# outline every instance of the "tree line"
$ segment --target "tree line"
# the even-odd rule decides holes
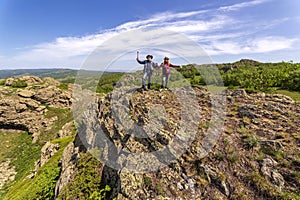
[[[283,89],[293,91],[300,91],[300,64],[298,63],[296,64],[292,62],[268,63],[261,63],[254,61],[247,61],[242,60],[234,63],[221,64],[207,65],[198,66],[192,65],[188,65],[179,70],[185,78],[189,79],[192,85],[202,85],[213,84],[220,85],[223,81],[224,86],[231,88],[244,88],[250,92],[265,91],[271,91],[277,89]],[[203,75],[199,72],[201,68],[206,68],[206,71],[209,73]],[[209,78],[205,80],[205,75],[213,77],[215,79]],[[209,68],[213,69],[217,66],[218,70],[209,70]],[[221,78],[221,79],[214,73],[219,73]]]

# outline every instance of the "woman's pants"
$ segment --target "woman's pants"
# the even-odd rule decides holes
[[[169,77],[170,79],[170,74],[163,74],[162,77],[162,87],[166,87],[167,88],[168,87]]]

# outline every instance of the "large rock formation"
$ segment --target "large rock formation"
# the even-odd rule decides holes
[[[23,77],[14,78],[10,78],[6,79],[5,85],[7,86],[11,86],[15,83],[19,82],[23,82],[27,84],[27,85],[42,84],[43,82],[44,81],[40,78],[35,76],[21,76]]]
[[[183,117],[179,99],[170,91],[158,91],[152,90],[144,92],[132,91],[130,98],[124,98],[124,94],[109,94],[104,98],[90,104],[80,118],[82,123],[78,126],[78,134],[74,143],[66,150],[64,162],[70,162],[69,168],[65,166],[56,190],[58,196],[63,187],[68,188],[68,177],[74,177],[76,165],[76,159],[80,153],[89,150],[102,161],[104,165],[101,178],[103,183],[111,186],[110,198],[127,199],[269,199],[294,198],[300,185],[300,180],[297,174],[299,170],[300,143],[299,139],[300,127],[300,105],[287,96],[261,93],[247,94],[244,90],[226,91],[226,117],[223,131],[214,137],[207,136],[206,132],[212,127],[211,134],[216,131],[210,121],[213,117],[212,98],[210,91],[201,87],[193,87],[199,105],[200,119],[194,122],[192,117],[186,127],[197,127],[197,133],[193,141],[182,155],[178,156],[171,147],[160,154],[153,153],[172,143],[177,138],[185,135],[178,132]],[[121,104],[113,104],[119,98],[123,99]],[[133,153],[141,153],[139,157],[132,157]],[[145,155],[152,152],[152,156],[148,157]],[[185,99],[185,103],[189,103],[190,99]],[[144,173],[134,173],[140,171],[144,171]],[[74,151],[74,156],[70,155]],[[77,147],[77,151],[73,150]]]
[[[66,199],[71,186],[77,179],[82,184],[87,184],[81,192],[72,195],[79,198],[79,193],[100,194],[102,186],[109,185],[111,190],[106,193],[105,199],[268,199],[295,199],[299,197],[300,180],[299,176],[300,166],[300,103],[284,95],[257,93],[249,94],[242,90],[228,90],[217,95],[203,87],[195,87],[181,91],[158,90],[140,91],[136,88],[121,90],[117,89],[101,98],[89,93],[80,93],[71,99],[71,89],[63,90],[59,88],[60,83],[50,78],[23,77],[7,79],[5,85],[0,87],[0,128],[25,130],[32,134],[35,142],[43,131],[50,130],[54,123],[58,121],[58,116],[45,117],[51,108],[69,108],[75,102],[75,115],[78,132],[73,142],[69,143],[63,151],[60,167],[61,171],[54,189],[57,199]],[[42,149],[40,159],[36,164],[36,170],[27,179],[37,176],[36,171],[54,155],[62,150],[62,146],[47,142]],[[11,181],[15,175],[14,168],[9,166],[10,159],[0,164],[0,168],[8,173],[0,180],[4,182]],[[73,121],[64,125],[61,130],[57,130],[54,137],[64,137],[72,135]],[[85,164],[91,160],[86,154],[91,154],[99,160],[96,165]],[[26,82],[27,86],[23,88],[12,87],[16,81]],[[96,177],[87,176],[89,172],[83,171],[87,165]],[[97,187],[91,186],[91,178],[96,179]],[[218,121],[218,117],[226,120],[222,123]],[[97,188],[97,191],[88,191],[89,188]],[[76,90],[81,91],[79,86],[73,85]],[[226,105],[222,104],[222,99],[226,99]],[[125,79],[130,82],[135,80]],[[122,87],[126,88],[125,82]]]
[[[9,78],[7,79],[4,87],[0,87],[0,128],[9,129],[15,129],[27,131],[33,135],[33,141],[36,141],[38,137],[42,130],[52,126],[51,125],[56,119],[49,119],[45,118],[45,114],[47,111],[47,107],[66,108],[70,108],[71,104],[71,90],[62,90],[58,88],[58,82],[51,78],[40,79],[39,77],[31,76],[23,76],[25,77],[13,78]],[[23,88],[15,88],[11,87],[12,83],[17,81],[23,81],[27,83],[27,87]]]

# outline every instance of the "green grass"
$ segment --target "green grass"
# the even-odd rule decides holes
[[[255,189],[257,194],[268,199],[275,199],[292,200],[296,200],[300,199],[300,194],[298,193],[283,191],[282,192],[277,189],[276,188],[276,187],[259,174],[260,173],[255,172],[251,174],[250,174],[245,177],[252,185]]]
[[[73,120],[73,114],[71,110],[69,109],[56,108],[52,107],[47,107],[48,111],[45,113],[45,117],[48,119],[57,116],[58,119],[54,122],[49,131],[43,130],[39,138],[39,140],[40,142],[52,140],[56,138],[57,136],[58,131],[67,123]]]
[[[159,183],[155,185],[155,191],[157,195],[163,195],[164,193],[164,191],[161,183]]]
[[[17,80],[13,82],[11,86],[15,88],[23,88],[27,87],[27,83],[25,81],[19,80]]]
[[[276,90],[272,93],[282,94],[290,97],[295,101],[300,101],[300,92],[295,91],[281,90]]]
[[[0,132],[0,141],[4,141],[0,143],[1,152],[0,153],[0,162],[4,161],[8,158],[13,158],[10,164],[15,167],[17,174],[14,182],[7,184],[0,192],[0,199],[2,199],[5,194],[10,188],[15,187],[15,183],[19,184],[19,181],[28,175],[34,167],[34,162],[39,159],[40,154],[40,150],[45,141],[47,141],[55,139],[59,130],[68,122],[72,121],[73,117],[72,112],[68,109],[64,109],[48,107],[48,111],[44,116],[49,119],[52,117],[57,116],[59,120],[56,120],[48,131],[43,130],[36,144],[32,144],[32,136],[27,133],[16,133]],[[44,179],[55,176],[56,175],[52,173],[58,173],[54,170],[50,170],[45,169]],[[53,142],[60,142],[60,139],[56,140]],[[74,129],[72,135],[75,135],[75,129]],[[44,185],[45,187],[48,185]]]
[[[102,163],[95,158],[94,156],[89,153],[81,153],[79,161],[77,167],[76,166],[77,171],[76,175],[72,177],[72,182],[68,186],[64,187],[57,199],[106,199],[106,194],[112,189],[107,185],[101,184],[102,169]]]
[[[144,184],[146,188],[151,188],[152,186],[152,180],[149,176],[145,176],[144,179]]]
[[[0,86],[3,86],[5,84],[6,80],[7,79],[1,79],[0,82]]]
[[[244,135],[249,134],[249,130],[247,129],[242,125],[238,128],[237,127],[237,132],[242,135]]]
[[[266,145],[262,145],[260,148],[260,150],[262,153],[267,154],[271,156],[277,160],[275,161],[279,161],[279,162],[286,158],[286,152],[281,149],[282,148],[278,149],[277,149],[274,147]]]
[[[10,188],[10,189],[3,200],[8,200],[12,199],[16,200],[31,199],[54,199],[54,189],[60,173],[60,169],[59,162],[61,158],[64,148],[73,140],[73,137],[65,137],[67,138],[58,139],[52,142],[60,144],[60,148],[53,157],[50,158],[48,162],[41,167],[35,177],[31,179],[24,180],[24,179],[20,180]]]
[[[68,90],[68,84],[66,83],[62,83],[58,86],[57,86],[59,89],[64,90]]]
[[[225,157],[224,153],[220,152],[216,152],[214,155],[214,157],[216,160],[223,161]]]
[[[232,164],[236,164],[239,160],[239,156],[238,152],[235,148],[231,147],[230,147],[227,153],[227,158]]]
[[[248,149],[252,149],[258,145],[260,141],[259,138],[254,135],[248,134],[247,134],[243,136],[243,140],[244,146]]]
[[[15,177],[15,181],[6,185],[0,192],[0,193],[5,194],[10,187],[16,182],[28,175],[29,171],[33,169],[35,160],[39,158],[41,146],[40,144],[32,144],[32,136],[27,133],[0,132],[0,141],[2,141],[0,144],[1,151],[0,154],[0,162],[4,161],[8,158],[12,159],[10,165],[14,166],[17,173]],[[1,200],[1,195],[0,198]]]

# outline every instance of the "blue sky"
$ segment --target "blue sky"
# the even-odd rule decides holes
[[[244,58],[248,58],[266,62],[290,61],[299,62],[300,38],[300,1],[296,0],[229,0],[225,1],[221,0],[175,0],[171,1],[167,0],[142,1],[132,0],[123,1],[111,0],[84,0],[28,0],[24,1],[16,0],[0,0],[0,69],[33,68],[50,68],[54,67],[79,68],[91,52],[105,41],[121,33],[142,28],[162,28],[177,32],[184,35],[199,44],[208,54],[214,63],[231,62]]]

